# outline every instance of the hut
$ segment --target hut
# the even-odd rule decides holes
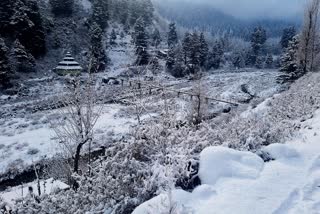
[[[76,62],[74,58],[72,56],[70,52],[67,52],[66,56],[64,57],[63,61],[59,62],[58,66],[53,70],[57,73],[57,74],[62,76],[67,75],[76,76],[81,74],[81,72],[83,69],[78,62]]]

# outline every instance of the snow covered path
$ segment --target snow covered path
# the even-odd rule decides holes
[[[230,149],[219,147],[211,147],[206,149],[201,153],[199,174],[203,184],[190,193],[180,190],[174,190],[172,193],[173,203],[177,213],[222,214],[248,214],[252,213],[267,214],[285,214],[289,213],[300,214],[320,214],[320,111],[316,117],[303,123],[301,133],[296,139],[291,141],[286,144],[276,144],[268,146],[264,150],[268,152],[275,160],[264,164],[259,157],[251,153],[235,151]],[[139,214],[152,213],[153,209],[159,210],[163,209],[164,214],[168,207],[168,194],[163,194],[141,205],[135,210],[134,214]]]

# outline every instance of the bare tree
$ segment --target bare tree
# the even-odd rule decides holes
[[[300,41],[300,62],[304,73],[308,72],[309,71],[313,71],[314,69],[315,49],[317,37],[318,23],[319,8],[320,4],[320,0],[310,0],[306,8],[303,27],[302,29]]]
[[[63,119],[58,122],[58,124],[54,125],[54,129],[56,136],[65,149],[73,159],[73,172],[78,173],[79,169],[79,163],[81,156],[81,152],[84,145],[91,142],[93,140],[94,130],[95,125],[101,113],[102,108],[97,105],[96,93],[93,85],[91,75],[87,81],[82,87],[80,79],[72,79],[70,82],[69,92],[64,98],[64,106],[66,106],[59,111],[60,115]]]

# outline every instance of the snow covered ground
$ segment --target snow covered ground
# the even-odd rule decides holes
[[[168,213],[168,209],[175,210],[171,213],[228,214],[232,213],[243,214],[253,213],[266,214],[320,214],[320,111],[318,111],[315,117],[302,123],[302,129],[299,136],[285,144],[274,144],[264,148],[274,160],[269,162],[264,163],[259,157],[252,153],[248,152],[243,152],[221,147],[210,147],[204,150],[200,156],[200,169],[199,174],[202,184],[191,193],[180,190],[173,190],[171,194],[162,194],[139,206],[133,214],[161,213]]]
[[[49,158],[58,152],[55,141],[53,132],[50,128],[50,120],[57,116],[54,110],[39,111],[33,112],[32,109],[39,103],[48,103],[54,102],[54,96],[63,92],[64,88],[62,81],[51,78],[47,79],[36,79],[30,80],[26,86],[28,90],[26,96],[15,97],[8,100],[8,97],[1,97],[3,116],[0,120],[0,174],[9,169],[15,170],[23,170],[26,166],[45,158]],[[264,99],[274,94],[278,85],[275,82],[275,77],[277,73],[273,71],[255,71],[257,72],[223,73],[216,73],[208,74],[203,80],[204,87],[208,92],[208,96],[228,99],[233,97],[228,95],[238,94],[239,99],[249,96],[241,91],[241,85],[246,84],[254,94],[259,95]],[[95,146],[98,147],[116,139],[120,139],[129,133],[130,126],[137,123],[132,111],[132,106],[125,106],[118,104],[107,104],[103,110],[103,113],[97,125],[97,137]],[[120,59],[114,60],[113,71],[107,74],[109,76],[117,76],[126,71],[126,66],[129,62],[128,57],[131,53],[121,52],[121,48],[112,50],[120,53],[111,55]],[[186,80],[169,79],[165,79],[160,74],[155,82],[162,82],[170,88],[177,90],[188,91],[193,87],[194,82]],[[116,96],[121,93],[125,96],[133,91],[132,89],[119,86],[101,86],[103,95],[107,97],[109,96]],[[180,97],[184,104],[190,101],[190,97]],[[212,103],[210,107],[212,109],[219,108],[218,103]],[[151,97],[150,101],[153,106],[158,105]],[[148,115],[154,115],[156,110],[152,110]],[[52,97],[51,102],[46,100]]]
[[[37,182],[33,182],[12,188],[9,190],[5,192],[0,193],[0,198],[6,203],[10,206],[14,206],[14,201],[17,200],[21,199],[30,195],[29,190],[30,186],[33,190],[34,191],[32,193],[36,196],[38,196],[38,187]],[[40,181],[40,186],[41,194],[49,194],[57,190],[64,190],[69,188],[69,186],[62,182],[61,181],[50,178],[50,179]]]
[[[16,170],[23,170],[25,166],[29,165],[44,158],[52,158],[59,150],[54,135],[54,131],[50,128],[50,124],[49,120],[54,119],[56,116],[54,111],[50,111],[32,114],[24,118],[13,118],[10,120],[6,120],[0,127],[0,174],[9,169]],[[112,104],[103,106],[101,115],[96,125],[97,134],[96,145],[98,147],[104,145],[112,140],[120,139],[124,136],[129,133],[130,126],[135,123],[135,118],[125,117],[118,114],[122,109],[121,105]]]

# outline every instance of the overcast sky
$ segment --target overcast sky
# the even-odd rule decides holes
[[[268,17],[275,18],[290,17],[295,16],[302,13],[306,0],[182,0],[185,1],[197,2],[201,3],[201,2],[213,5],[214,7],[234,16],[240,18]]]

